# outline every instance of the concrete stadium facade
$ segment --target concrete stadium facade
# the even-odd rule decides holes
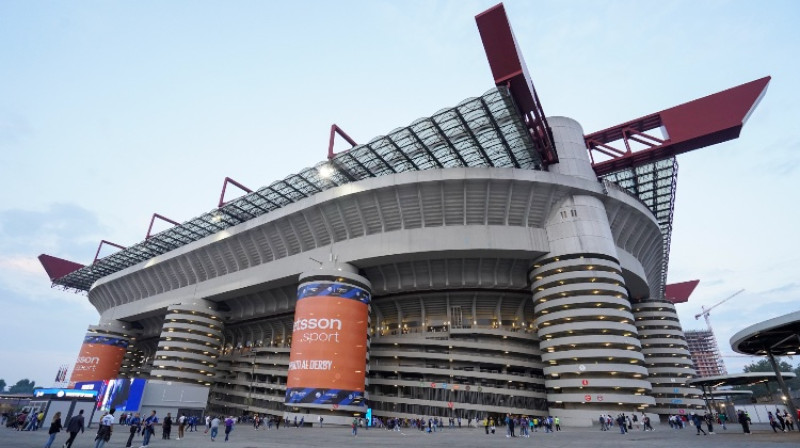
[[[698,391],[685,383],[695,376],[674,306],[663,300],[664,235],[651,209],[615,183],[598,179],[589,160],[580,124],[565,117],[548,117],[559,161],[543,170],[534,160],[519,167],[486,163],[469,166],[434,164],[428,169],[409,169],[332,185],[284,206],[100,278],[89,289],[89,300],[101,314],[100,323],[88,330],[130,339],[120,374],[207,385],[211,390],[208,406],[214,411],[306,415],[309,422],[322,414],[330,423],[362,408],[312,408],[284,404],[298,279],[320,268],[316,260],[337,260],[324,266],[364,278],[372,286],[366,396],[374,415],[403,417],[434,416],[478,418],[491,414],[558,415],[565,425],[588,425],[601,414],[646,412],[655,418],[701,408]],[[465,132],[447,136],[455,154],[461,141],[483,148],[503,145],[534,153],[505,91],[500,87],[479,98],[484,104],[500,100],[507,113],[494,112],[495,124],[464,125]]]

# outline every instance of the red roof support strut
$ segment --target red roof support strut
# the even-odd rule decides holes
[[[738,138],[743,126],[766,92],[771,77],[767,76],[738,86],[600,131],[585,135],[586,145],[590,152],[595,172],[600,176],[626,168],[666,159],[675,155]],[[663,129],[667,139],[654,137],[646,132],[659,128]],[[632,151],[629,144],[631,140],[648,147],[639,151]],[[598,152],[612,158],[598,162],[594,160],[594,152]],[[616,148],[608,143],[620,141],[624,143],[625,149]]]
[[[52,282],[84,267],[84,265],[67,260],[45,254],[41,254],[38,258]]]
[[[339,127],[335,124],[332,124],[330,132],[329,144],[328,151],[328,160],[332,159],[335,155],[334,150],[333,152],[335,134],[338,134],[354,147],[358,145],[354,140]]]
[[[181,224],[177,222],[165,217],[164,216],[157,213],[153,213],[147,233],[145,238],[146,240],[150,238],[155,219],[158,218],[174,225],[179,225]]]
[[[252,190],[246,187],[240,183],[234,180],[227,176],[224,181],[223,186],[218,205],[218,209],[219,208],[223,207],[226,203],[224,199],[228,183],[230,183],[247,193],[252,193]],[[178,225],[177,223],[174,224]]]
[[[96,254],[92,263],[93,265],[97,262],[99,255],[101,249],[104,244],[116,247],[125,251],[126,247],[110,242],[106,240],[101,240],[101,241],[98,247]]]
[[[530,75],[509,23],[503,4],[501,3],[483,12],[475,17],[485,51],[495,82],[496,86],[507,85],[519,111],[525,120],[536,148],[540,155],[545,165],[558,162],[558,158],[550,129]]]
[[[674,304],[687,302],[691,294],[699,283],[699,280],[693,280],[684,282],[666,285],[665,290],[665,299]]]

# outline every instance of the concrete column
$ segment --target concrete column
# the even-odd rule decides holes
[[[70,383],[116,379],[120,374],[120,370],[133,336],[128,324],[117,320],[102,321],[97,325],[89,326],[71,376]]]
[[[573,195],[555,206],[545,225],[551,251],[535,262],[530,274],[538,333],[544,366],[545,384],[551,415],[559,416],[566,426],[588,426],[601,414],[640,412],[656,403],[649,394],[652,386],[647,379],[647,371],[605,206],[599,198],[587,195]],[[568,118],[548,118],[552,128],[560,162],[550,167],[550,171],[586,179],[596,179],[583,140],[583,131],[578,123]]]
[[[150,377],[158,379],[204,385],[209,386],[213,380],[218,357],[221,349],[223,325],[220,316],[213,303],[199,299],[193,299],[184,303],[168,306]]]
[[[644,300],[633,305],[633,311],[646,364],[649,374],[648,378],[653,387],[652,394],[657,404],[648,411],[658,414],[663,422],[669,415],[680,414],[688,415],[692,412],[699,412],[704,405],[699,389],[687,385],[688,381],[696,377],[689,349],[674,305],[666,300]]]
[[[369,363],[369,328],[371,293],[371,284],[354,266],[335,262],[323,263],[320,268],[301,274],[294,320],[286,394],[287,409],[291,411],[302,408],[307,413],[313,410],[313,414],[307,414],[306,421],[317,421],[320,414],[328,423],[348,423],[354,412],[365,412],[365,389]]]

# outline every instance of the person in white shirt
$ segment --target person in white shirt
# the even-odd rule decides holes
[[[179,440],[184,437],[184,433],[186,422],[186,418],[185,414],[182,414],[178,419],[178,435],[177,440]]]
[[[111,408],[110,411],[101,418],[100,423],[97,434],[95,448],[104,448],[105,443],[109,441],[112,433],[113,423],[114,425],[115,420],[114,416],[115,408]]]

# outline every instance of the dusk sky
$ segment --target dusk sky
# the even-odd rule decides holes
[[[60,365],[73,365],[88,325],[97,324],[99,316],[84,295],[53,288],[36,258],[41,252],[89,265],[102,238],[128,247],[144,239],[152,212],[182,222],[215,208],[226,175],[255,190],[325,159],[330,125],[335,122],[360,144],[488,90],[494,84],[473,17],[498,1],[95,1],[3,0],[0,6],[0,169],[5,184],[0,192],[0,377],[10,385],[25,377],[50,387]],[[590,1],[505,1],[506,9],[547,115],[574,117],[589,133],[769,75],[773,77],[765,98],[747,123],[739,139],[679,156],[679,172],[669,282],[701,279],[689,303],[677,305],[685,329],[705,328],[705,321],[693,319],[703,305],[710,306],[743,288],[744,292],[713,311],[711,320],[731,374],[757,358],[735,357],[728,340],[747,325],[800,309],[800,124],[800,3],[793,1]]]

